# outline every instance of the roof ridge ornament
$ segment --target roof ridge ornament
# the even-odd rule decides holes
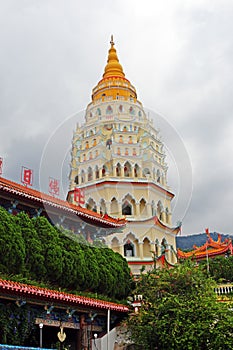
[[[111,41],[110,42],[111,46],[115,46],[113,45],[115,44],[113,39],[113,35],[111,35]]]

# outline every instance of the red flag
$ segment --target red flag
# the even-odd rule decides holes
[[[59,184],[59,180],[53,178],[49,178],[49,193],[53,196],[59,196],[59,189],[60,191]]]
[[[21,182],[27,186],[32,186],[33,180],[33,171],[30,169],[23,167],[22,166],[21,178]]]
[[[84,204],[85,202],[84,190],[79,188],[75,188],[74,191],[74,201],[79,204]]]
[[[0,158],[0,175],[2,175],[3,169],[3,158]]]

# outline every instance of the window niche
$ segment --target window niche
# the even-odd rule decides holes
[[[132,205],[127,201],[123,203],[122,208],[122,215],[132,215]]]
[[[124,256],[128,257],[132,257],[135,256],[134,246],[132,242],[131,241],[127,241],[124,246]]]

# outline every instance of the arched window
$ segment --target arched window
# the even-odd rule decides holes
[[[119,162],[116,167],[116,176],[121,176],[121,166]]]
[[[88,181],[94,180],[93,179],[93,172],[91,167],[89,167],[88,170]]]
[[[109,104],[106,110],[106,114],[112,114],[113,112],[113,110],[111,106]]]
[[[129,240],[125,243],[124,248],[124,256],[128,257],[132,257],[135,256],[134,247],[134,245]]]
[[[134,176],[137,177],[139,176],[139,166],[136,164],[134,167]]]
[[[140,214],[144,216],[147,215],[146,205],[146,201],[142,198],[140,201]]]
[[[132,136],[129,136],[128,141],[129,144],[132,144]]]
[[[100,204],[100,214],[102,215],[106,214],[107,210],[106,212],[106,205],[104,199],[101,199]]]
[[[150,175],[150,170],[147,168],[146,167],[143,171],[143,176],[146,176]]]
[[[132,151],[133,156],[136,156],[137,155],[136,150],[136,148],[133,148],[133,153]]]
[[[94,146],[92,147],[96,146],[97,142],[95,137],[93,140],[92,146]]]
[[[81,172],[81,183],[84,183],[85,181],[85,173],[83,169]]]
[[[117,237],[114,237],[111,242],[111,248],[116,252],[120,253],[120,245],[119,241]]]
[[[165,254],[166,251],[168,247],[168,242],[167,244],[166,238],[163,238],[161,242],[161,254]]]
[[[102,167],[102,177],[106,176],[106,173],[107,169],[105,165]]]
[[[89,155],[89,160],[92,160],[93,156],[92,157],[92,152],[90,152]]]
[[[129,162],[126,162],[124,166],[124,175],[125,177],[129,177],[131,174],[131,166]]]
[[[74,182],[76,183],[74,184],[79,184],[79,177],[78,174],[75,178]]]
[[[123,143],[123,138],[121,134],[119,137],[119,143]]]
[[[151,249],[151,245],[149,239],[146,237],[143,241],[143,256],[148,258],[152,256]]]
[[[123,111],[123,106],[121,104],[119,107],[119,112],[122,113]]]
[[[95,201],[91,198],[89,198],[87,203],[86,204],[86,208],[95,212],[97,212],[97,207]]]
[[[100,108],[97,108],[96,114],[100,116],[101,115],[101,111]]]
[[[97,180],[99,177],[99,169],[97,165],[95,168],[95,176]]]
[[[125,201],[122,206],[122,215],[132,215],[132,205],[127,201]]]
[[[126,148],[125,151],[125,155],[129,155],[128,148]]]
[[[135,113],[135,111],[133,107],[131,106],[129,109],[129,113],[132,115],[136,114]]]
[[[156,212],[155,203],[153,199],[152,201],[151,207],[152,211],[152,216],[156,216]]]
[[[121,155],[121,150],[119,146],[117,149],[117,155]]]
[[[86,141],[86,143],[85,148],[88,149],[89,147],[89,141]]]
[[[128,130],[126,126],[123,127],[123,132],[127,132]]]
[[[161,176],[159,168],[157,171],[157,182],[160,183],[161,181]]]
[[[157,206],[157,215],[159,219],[161,219],[161,215],[163,210],[163,206],[161,201],[159,199]]]
[[[95,152],[95,157],[98,157],[99,153],[97,149]]]

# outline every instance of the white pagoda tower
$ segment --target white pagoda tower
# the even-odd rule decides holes
[[[107,63],[105,67],[103,77],[92,91],[92,100],[86,108],[85,121],[74,133],[72,144],[72,155],[68,201],[74,203],[76,199],[74,195],[75,191],[84,191],[84,206],[100,214],[120,219],[125,218],[127,222],[125,228],[121,231],[102,237],[107,246],[118,252],[126,258],[133,274],[137,275],[143,265],[148,271],[155,263],[159,265],[167,263],[172,264],[176,263],[176,242],[175,238],[181,227],[172,227],[171,201],[174,196],[167,184],[167,166],[165,159],[164,147],[156,129],[138,100],[135,88],[125,76],[114,46],[113,37],[111,40]]]

